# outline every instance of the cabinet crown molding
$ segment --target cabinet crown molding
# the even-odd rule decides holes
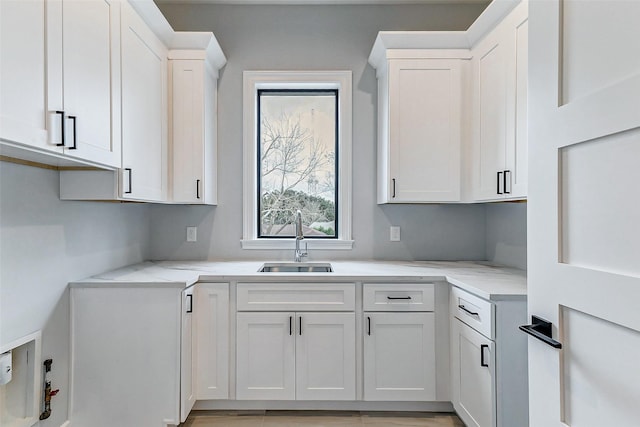
[[[215,36],[212,32],[178,32],[174,31],[170,24],[156,5],[153,0],[128,0],[132,7],[152,30],[161,40],[170,51],[177,50],[197,50],[205,52],[204,60],[216,70],[221,69],[226,63],[226,58]]]
[[[386,68],[387,50],[393,50],[439,49],[448,50],[454,49],[469,50],[479,41],[520,3],[528,0],[493,0],[468,29],[464,31],[382,31],[378,33],[369,57],[368,62],[377,70]]]

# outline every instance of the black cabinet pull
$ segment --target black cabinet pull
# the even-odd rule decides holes
[[[73,127],[73,145],[67,149],[73,150],[77,149],[77,140],[76,133],[77,129],[76,124],[76,116],[69,116],[67,117],[73,121],[72,129]]]
[[[196,182],[196,195],[197,199],[200,199],[200,182],[199,178]]]
[[[458,305],[458,308],[462,309],[462,310],[471,315],[478,316],[479,316],[479,313],[477,312],[473,312],[468,309],[463,305]]]
[[[293,331],[292,330],[293,316],[290,316],[289,319],[289,335],[291,336]]]
[[[504,172],[501,171],[497,172],[497,194],[502,194],[504,193],[500,191],[500,188],[501,176],[503,173]]]
[[[503,183],[503,188],[504,194],[511,194],[511,190],[507,191],[507,184],[509,180],[507,175],[508,173],[510,178],[511,171],[509,170],[505,170],[504,173],[503,178],[504,176]],[[510,184],[509,187],[510,189]]]
[[[65,146],[65,122],[64,111],[55,111],[55,114],[59,114],[61,117],[61,143],[55,144],[58,146]]]
[[[130,168],[125,168],[125,171],[128,171],[128,190],[124,192],[126,193],[124,194],[128,194],[132,193],[132,169]]]
[[[299,335],[302,335],[302,318],[300,315],[299,320]]]
[[[555,348],[560,349],[562,348],[562,344],[552,338],[552,326],[551,322],[537,316],[531,316],[532,320],[532,324],[528,325],[523,325],[519,326],[519,329],[528,334],[534,337]]]
[[[489,345],[483,344],[482,344],[480,348],[480,353],[481,357],[480,364],[482,367],[489,367],[488,363],[485,362],[484,357],[485,352],[484,350],[489,348]]]
[[[395,198],[396,196],[396,180],[394,177],[392,180],[392,198]]]
[[[387,299],[390,300],[411,300],[412,298],[411,296],[401,297],[395,297],[387,296]]]
[[[369,316],[367,317],[368,321],[368,330],[367,335],[370,336],[371,334],[371,317]]]
[[[186,297],[190,299],[189,300],[188,308],[186,311],[186,313],[192,313],[193,311],[193,295],[191,294],[186,295]]]

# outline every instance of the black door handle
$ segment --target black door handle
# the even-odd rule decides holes
[[[291,337],[292,334],[292,330],[293,316],[290,316],[289,319],[289,333]]]
[[[73,121],[72,129],[73,127],[73,145],[67,149],[73,150],[77,149],[77,139],[76,134],[77,130],[76,123],[76,116],[69,116],[67,117]]]
[[[128,194],[132,193],[132,169],[130,168],[126,168],[123,170],[128,171],[128,190],[124,192],[126,193],[124,194]]]
[[[196,182],[196,195],[197,199],[200,199],[200,182],[199,178]]]
[[[302,333],[302,318],[300,315],[299,320],[299,334],[301,337]]]
[[[489,367],[489,364],[485,362],[484,357],[485,352],[485,348],[488,349],[489,347],[489,345],[483,344],[480,347],[480,365],[483,367]]]
[[[504,172],[501,171],[497,172],[497,194],[502,194],[504,193],[500,191],[500,186],[501,176],[503,173]]]
[[[188,308],[186,311],[186,313],[192,313],[193,311],[193,295],[191,294],[186,295],[186,297],[190,299],[189,300]]]
[[[396,180],[394,177],[392,180],[392,198],[395,198],[396,196]]]
[[[511,192],[511,190],[507,191],[507,184],[509,180],[507,174],[509,174],[509,178],[510,178],[511,172],[510,170],[505,170],[503,176],[503,188],[504,194],[510,194]],[[509,188],[511,187],[509,184]]]
[[[367,335],[370,336],[371,334],[371,317],[369,316],[367,317],[368,321],[368,330]]]
[[[519,326],[519,329],[528,334],[534,337],[555,348],[560,349],[562,348],[562,344],[552,338],[552,326],[551,322],[537,316],[531,316],[532,320],[532,324],[528,325],[523,325]]]
[[[458,308],[462,309],[462,310],[471,315],[478,316],[479,316],[479,313],[477,312],[473,312],[468,309],[463,305],[458,305]]]
[[[57,114],[61,116],[61,143],[55,144],[58,146],[65,146],[65,122],[64,111],[59,111],[59,110],[54,112]]]
[[[412,299],[411,296],[401,297],[395,297],[387,296],[387,299],[390,300],[410,300]]]

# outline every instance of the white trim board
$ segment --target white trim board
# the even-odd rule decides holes
[[[339,158],[338,173],[339,177],[338,204],[338,239],[310,239],[306,241],[311,248],[334,249],[351,249],[353,243],[351,239],[352,173],[352,71],[245,71],[243,77],[243,236],[241,243],[243,249],[290,249],[294,239],[258,239],[255,215],[257,208],[255,195],[257,190],[256,151],[256,102],[258,89],[283,88],[295,89],[316,88],[339,89],[338,110],[339,117],[338,142]]]

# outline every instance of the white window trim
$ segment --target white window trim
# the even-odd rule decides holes
[[[257,89],[338,89],[338,116],[339,120],[338,161],[338,239],[306,239],[309,249],[350,250],[354,245],[351,237],[352,205],[351,189],[352,183],[352,71],[245,71],[243,75],[243,177],[243,237],[241,244],[243,249],[290,249],[294,247],[294,239],[270,239],[257,237],[257,192]]]

